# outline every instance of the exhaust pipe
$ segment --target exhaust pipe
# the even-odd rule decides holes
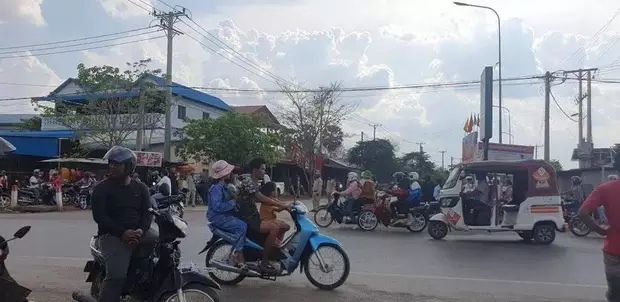
[[[261,277],[260,273],[253,270],[250,270],[246,268],[241,268],[226,264],[219,261],[211,261],[210,266],[223,271],[233,272],[236,273],[250,277]]]

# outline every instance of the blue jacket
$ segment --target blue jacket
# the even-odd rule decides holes
[[[213,223],[217,223],[219,221],[226,220],[234,217],[234,212],[237,207],[237,202],[233,199],[226,186],[224,181],[219,181],[211,186],[209,190],[208,206],[207,215],[207,219]]]

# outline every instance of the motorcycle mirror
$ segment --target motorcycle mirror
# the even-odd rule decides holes
[[[25,226],[21,228],[14,234],[15,239],[16,238],[22,239],[20,238],[22,238],[30,231],[31,227],[32,226]]]

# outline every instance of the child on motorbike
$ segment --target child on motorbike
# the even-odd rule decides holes
[[[270,221],[274,223],[278,226],[278,233],[276,243],[277,246],[281,245],[285,234],[290,228],[287,222],[278,219],[275,213],[281,211],[281,209],[278,209],[270,205],[265,204],[261,204],[259,213],[261,221]],[[273,199],[276,199],[276,185],[272,182],[267,182],[261,187],[259,191],[264,195]]]
[[[215,183],[210,187],[209,192],[207,217],[212,226],[226,232],[232,233],[235,238],[233,245],[233,253],[230,260],[234,266],[243,266],[245,262],[243,255],[243,249],[245,242],[247,228],[247,224],[235,216],[237,206],[237,202],[232,197],[226,183],[231,180],[231,174],[236,167],[223,160],[219,160],[212,165],[212,172]]]

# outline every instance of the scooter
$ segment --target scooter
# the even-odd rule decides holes
[[[348,277],[350,270],[350,263],[346,253],[338,241],[328,236],[320,234],[319,229],[306,216],[308,209],[303,203],[296,201],[289,212],[295,224],[296,231],[282,242],[278,257],[272,260],[277,261],[277,273],[272,275],[264,274],[258,269],[263,249],[259,240],[246,239],[244,249],[245,267],[237,267],[229,264],[228,260],[233,252],[231,243],[235,238],[231,234],[210,226],[212,231],[213,235],[200,254],[206,252],[205,263],[211,277],[220,284],[231,285],[237,284],[247,277],[252,277],[275,281],[277,277],[291,275],[299,266],[300,272],[304,272],[309,281],[315,286],[323,290],[332,290],[343,284]]]
[[[13,236],[13,238],[6,240],[0,236],[0,301],[7,302],[20,302],[29,301],[25,298],[30,294],[30,290],[20,285],[14,280],[12,278],[5,267],[4,260],[8,255],[9,251],[7,243],[16,239],[21,239],[28,233],[31,228],[30,226],[24,226],[17,231]]]
[[[584,223],[582,219],[579,216],[578,211],[579,209],[575,201],[566,198],[562,198],[562,205],[564,216],[565,221],[568,225],[569,230],[577,237],[584,237],[590,234],[592,230],[588,225]]]
[[[159,228],[159,240],[154,250],[148,255],[134,255],[130,263],[126,282],[123,294],[127,297],[131,297],[132,301],[151,301],[156,302],[189,301],[219,302],[219,297],[215,289],[220,289],[219,285],[207,276],[200,273],[191,268],[180,268],[181,252],[179,246],[181,242],[177,239],[186,237],[188,229],[187,223],[168,209],[155,210],[151,208],[149,212],[155,216],[155,221]],[[88,261],[84,269],[88,274],[86,281],[91,283],[90,296],[77,292],[73,292],[73,299],[77,301],[96,301],[100,291],[101,286],[106,274],[103,256],[96,243],[97,236],[93,236],[90,243],[90,247],[94,260]]]
[[[340,224],[359,224],[359,217],[361,212],[367,211],[371,211],[374,209],[374,205],[370,204],[361,205],[361,210],[353,209],[352,213],[347,213],[346,204],[337,194],[334,194],[329,201],[327,205],[322,206],[316,210],[313,217],[314,221],[319,227],[326,228],[330,226],[335,221]],[[345,220],[343,216],[349,216],[350,220]],[[368,231],[361,226],[359,227]]]
[[[429,202],[421,203],[420,206],[409,208],[407,213],[395,213],[390,209],[390,205],[393,200],[392,196],[384,192],[380,191],[377,195],[379,202],[373,209],[362,211],[359,216],[358,224],[362,230],[372,230],[377,227],[378,223],[380,222],[388,227],[396,227],[405,228],[412,232],[420,232],[424,230],[428,224],[429,216],[435,211],[438,206],[438,202]]]

